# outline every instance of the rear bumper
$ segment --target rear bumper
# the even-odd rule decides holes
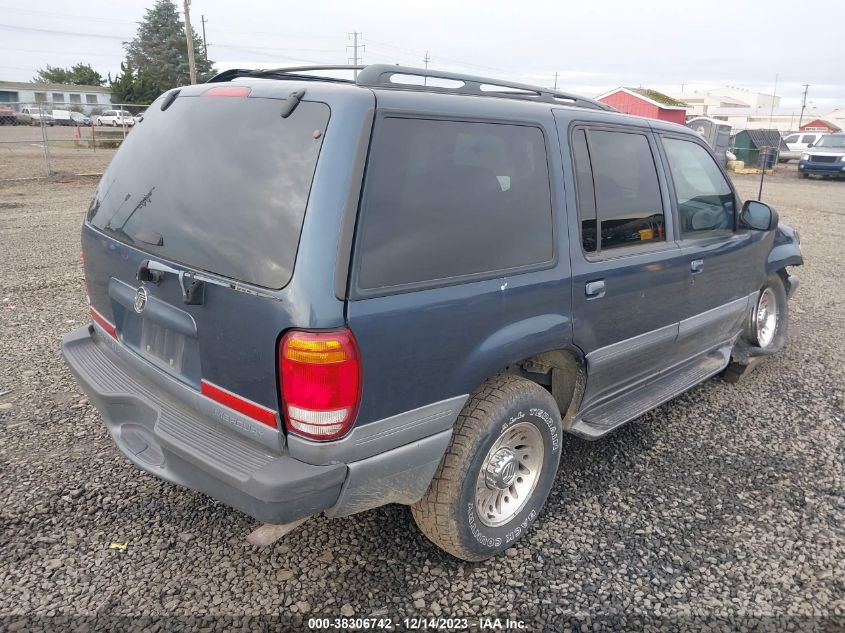
[[[62,355],[83,389],[100,412],[114,441],[126,457],[139,468],[157,477],[206,494],[259,520],[270,523],[286,523],[333,507],[340,496],[347,474],[347,464],[317,465],[307,464],[282,453],[271,450],[224,427],[213,418],[198,412],[162,389],[124,363],[113,343],[89,325],[67,334],[62,341]]]

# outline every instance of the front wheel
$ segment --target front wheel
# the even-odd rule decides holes
[[[780,276],[775,273],[769,277],[766,283],[760,291],[752,318],[751,329],[753,341],[759,349],[769,352],[777,351],[785,345],[788,327],[788,302],[784,283]]]
[[[457,420],[450,445],[436,472],[428,490],[421,500],[412,505],[412,513],[419,528],[433,543],[458,558],[469,561],[485,560],[503,551],[524,535],[539,515],[554,481],[560,457],[562,426],[557,404],[549,392],[531,381],[512,375],[501,375],[490,379],[471,395]]]

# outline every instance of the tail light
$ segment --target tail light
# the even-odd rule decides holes
[[[329,332],[289,331],[281,340],[279,346],[279,377],[283,411],[288,430],[305,437],[321,440],[336,439],[346,434],[354,423],[360,401],[361,387],[361,366],[358,348],[352,333],[346,329]]]

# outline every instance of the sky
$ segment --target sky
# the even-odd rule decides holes
[[[795,1],[717,0],[694,7],[683,2],[599,0],[580,2],[528,0],[503,2],[498,0],[352,1],[193,0],[190,8],[194,29],[201,34],[201,16],[205,15],[208,54],[218,69],[344,63],[352,56],[350,32],[361,32],[363,63],[393,63],[421,67],[427,52],[431,68],[476,74],[552,87],[558,72],[557,86],[565,90],[593,97],[618,86],[643,86],[667,92],[702,90],[729,84],[771,94],[775,89],[783,107],[800,106],[804,84],[809,84],[808,109],[820,115],[845,104],[845,2],[813,2],[811,12]],[[144,12],[155,0],[42,0],[36,3],[0,0],[0,80],[29,81],[45,64],[64,67],[87,62],[104,75],[118,71],[123,55],[122,42],[131,39]]]

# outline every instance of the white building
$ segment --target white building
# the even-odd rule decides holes
[[[756,108],[751,107],[739,108],[714,108],[710,110],[710,117],[727,122],[732,126],[734,132],[746,129],[776,129],[783,133],[797,131],[801,117],[801,106],[771,109],[770,107]],[[830,118],[828,114],[823,115],[817,108],[807,108],[804,113],[803,118],[804,123],[820,118],[829,120],[833,123],[838,123]]]
[[[17,110],[26,105],[32,105],[45,104],[45,108],[54,109],[62,109],[77,108],[87,113],[96,107],[109,107],[111,103],[111,93],[109,87],[94,86],[0,81],[0,105],[9,105]]]
[[[702,91],[706,94],[722,97],[728,97],[741,102],[753,108],[779,108],[781,99],[779,96],[761,93],[738,87],[732,86],[724,86],[718,88]]]
[[[742,101],[729,96],[725,96],[696,91],[679,92],[669,93],[670,96],[687,104],[687,116],[692,117],[711,116],[711,113],[714,108],[725,107],[733,108],[744,107],[750,107],[748,103]]]
[[[839,127],[845,130],[845,107],[828,113],[823,116],[813,116],[808,119],[805,114],[805,122],[810,121],[816,118],[820,118],[834,124]]]

